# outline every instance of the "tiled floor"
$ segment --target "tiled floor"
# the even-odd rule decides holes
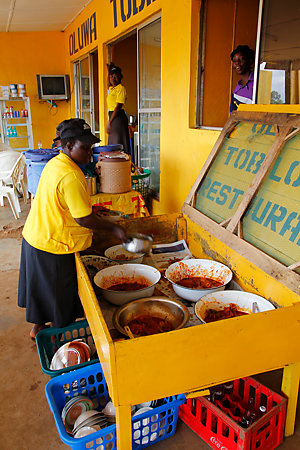
[[[21,238],[21,229],[29,209],[29,205],[25,205],[21,202],[22,213],[20,218],[17,222],[13,217],[9,207],[0,208],[0,269],[1,273],[0,282],[1,301],[0,306],[0,356],[1,378],[0,401],[1,409],[0,432],[0,450],[54,450],[68,448],[60,440],[57,430],[44,393],[45,384],[50,380],[41,370],[35,344],[29,338],[30,325],[25,321],[25,312],[17,307],[17,295],[18,273]],[[173,437],[152,446],[153,450],[180,450],[205,449],[209,448],[198,436],[179,420],[177,430]],[[300,408],[298,408],[295,436],[286,439],[280,447],[284,450],[300,450]],[[258,376],[259,380],[272,389],[280,391],[281,370]]]

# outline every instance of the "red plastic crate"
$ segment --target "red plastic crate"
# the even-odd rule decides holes
[[[186,403],[180,406],[179,417],[213,449],[224,450],[272,450],[278,447],[283,440],[283,436],[287,401],[285,398],[266,387],[252,378],[247,377],[234,381],[234,387],[233,394],[229,396],[225,395],[223,399],[227,398],[227,408],[217,401],[213,404],[204,397],[200,397],[192,399],[187,399]],[[240,418],[234,415],[236,411],[236,406],[239,405],[242,415],[247,407],[249,395],[255,397],[255,407],[258,409],[260,405],[266,406],[267,412],[259,419],[247,428],[243,428],[237,422]]]

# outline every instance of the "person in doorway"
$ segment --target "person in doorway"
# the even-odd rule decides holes
[[[23,236],[20,267],[18,297],[18,306],[26,308],[26,320],[34,325],[30,333],[31,338],[35,339],[36,334],[50,323],[57,327],[63,327],[84,315],[78,292],[74,253],[87,249],[92,244],[92,230],[100,229],[112,233],[123,242],[127,242],[127,236],[123,228],[116,224],[105,220],[93,213],[91,199],[88,193],[85,177],[78,164],[85,164],[90,161],[92,153],[92,144],[99,142],[98,138],[92,134],[89,125],[82,120],[74,119],[65,120],[60,130],[60,136],[62,151],[47,163],[42,173],[34,200],[23,230]]]
[[[249,104],[252,103],[253,91],[254,76],[253,69],[255,58],[255,54],[253,50],[247,45],[240,45],[235,48],[230,55],[231,60],[234,68],[236,72],[240,78],[231,96],[230,113],[238,108],[239,103]]]
[[[120,83],[123,77],[121,68],[116,66],[112,63],[106,66],[108,67],[108,74],[107,81],[108,93],[107,100],[109,115],[109,119],[107,127],[108,139],[108,145],[117,144],[122,144],[123,146],[124,152],[130,155],[130,143],[128,125],[128,118],[123,108],[127,97],[126,88]]]

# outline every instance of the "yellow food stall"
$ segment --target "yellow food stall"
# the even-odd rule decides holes
[[[260,295],[272,302],[276,309],[256,314],[252,314],[148,336],[116,341],[112,337],[102,311],[101,298],[97,298],[79,254],[76,255],[79,291],[116,412],[117,422],[117,447],[122,450],[132,449],[130,405],[181,393],[193,396],[202,395],[207,388],[234,379],[283,368],[282,391],[288,397],[285,436],[293,435],[300,371],[300,286],[299,263],[300,258],[299,199],[299,183],[300,116],[295,114],[282,114],[255,112],[235,112],[229,118],[185,202],[180,213],[124,220],[119,223],[128,231],[154,235],[154,243],[167,243],[185,239],[193,256],[216,260],[228,266],[234,274],[234,280],[243,290]],[[93,244],[102,250],[118,242],[97,232]]]

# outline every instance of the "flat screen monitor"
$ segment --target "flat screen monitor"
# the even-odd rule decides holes
[[[37,74],[37,83],[39,99],[44,100],[68,100],[70,97],[70,88],[69,75],[45,75]]]

